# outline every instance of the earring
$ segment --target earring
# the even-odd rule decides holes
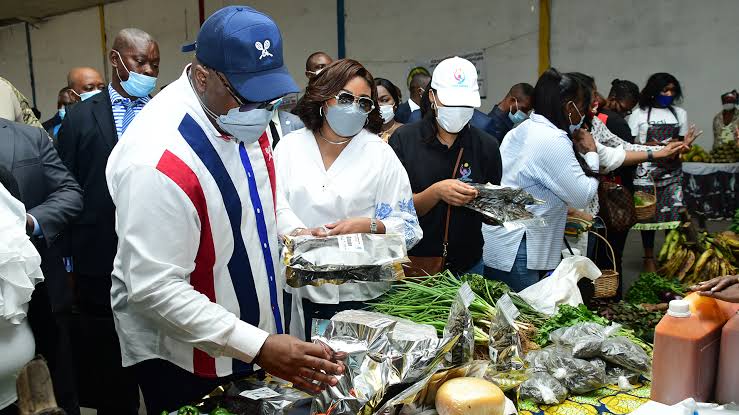
[[[319,116],[323,117],[321,116],[323,116],[322,111],[322,107],[323,106],[319,107]]]

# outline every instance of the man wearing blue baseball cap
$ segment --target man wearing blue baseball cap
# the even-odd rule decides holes
[[[314,394],[327,385],[335,385],[344,368],[324,348],[284,334],[282,294],[284,284],[278,277],[278,248],[275,218],[275,175],[267,126],[282,97],[298,91],[283,62],[281,33],[272,18],[249,7],[235,6],[220,9],[204,23],[194,45],[195,59],[184,70],[182,76],[153,98],[130,125],[110,157],[106,171],[109,190],[115,203],[119,243],[113,275],[112,300],[124,365],[134,367],[150,415],[173,410],[203,396],[218,385],[249,375],[259,367]]]

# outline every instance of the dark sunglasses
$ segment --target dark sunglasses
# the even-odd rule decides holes
[[[271,101],[263,102],[250,102],[239,95],[230,85],[218,71],[212,70],[217,76],[229,93],[239,105],[239,112],[245,112],[257,109],[264,109],[268,111],[273,111],[281,105],[283,98],[281,97]]]
[[[335,97],[338,104],[343,105],[350,105],[356,102],[360,110],[366,114],[370,113],[375,107],[373,100],[371,98],[362,96],[358,97],[346,91],[340,91]]]

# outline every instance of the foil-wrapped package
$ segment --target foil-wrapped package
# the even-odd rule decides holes
[[[527,205],[543,204],[544,202],[535,198],[530,194],[522,189],[513,188],[488,184],[471,183],[470,185],[477,189],[479,196],[464,206],[481,213],[487,218],[486,222],[492,225],[501,225],[508,222],[533,219],[534,215],[525,209]]]
[[[223,408],[236,415],[295,415],[304,414],[310,406],[312,398],[309,394],[293,388],[290,383],[281,380],[267,375],[264,379],[252,377],[230,383],[219,387],[206,396],[201,403],[197,405],[201,413],[210,413],[217,407]]]
[[[308,285],[319,286],[326,283],[339,284],[354,281],[374,282],[383,281],[393,281],[403,278],[402,264],[408,262],[404,236],[397,234],[350,234],[326,237],[300,236],[295,237],[287,236],[283,238],[282,261],[286,267],[287,284],[295,288]]]
[[[370,414],[389,396],[404,389],[409,384],[435,371],[457,338],[440,340],[436,336],[435,332],[428,327],[404,320],[400,320],[381,314],[354,310],[337,314],[330,322],[324,334],[313,338],[314,342],[324,344],[336,352],[346,356],[345,362],[346,372],[338,378],[339,382],[336,386],[330,387],[314,398],[311,408],[311,414],[330,413],[334,415],[355,414]]]

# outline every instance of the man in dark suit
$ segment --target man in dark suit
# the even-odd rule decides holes
[[[513,85],[508,93],[497,105],[493,107],[489,114],[490,120],[488,131],[501,142],[509,131],[526,119],[533,107],[533,103],[534,87],[527,83],[521,83]]]
[[[409,86],[409,100],[399,105],[395,115],[395,121],[406,124],[418,121],[421,119],[421,113],[420,108],[422,97],[431,79],[429,75],[422,73],[418,73],[412,76]]]
[[[0,119],[0,167],[10,171],[16,182],[23,202],[27,210],[27,232],[42,259],[41,267],[46,280],[37,285],[29,306],[28,318],[36,341],[37,353],[44,355],[49,363],[58,403],[69,414],[79,414],[73,370],[69,360],[70,346],[65,322],[61,316],[68,311],[71,304],[71,294],[68,287],[57,240],[64,229],[82,210],[82,190],[60,160],[48,135],[43,129]]]
[[[122,368],[119,344],[112,315],[110,294],[113,263],[117,247],[115,228],[115,209],[106,183],[105,170],[109,155],[130,123],[149,100],[149,95],[154,88],[159,71],[159,47],[149,34],[138,29],[123,29],[116,37],[109,55],[112,71],[110,84],[100,92],[73,106],[64,118],[59,134],[58,145],[60,157],[84,189],[85,208],[69,232],[68,249],[76,279],[79,312],[79,333],[72,339],[81,358],[78,364],[81,404],[98,409],[98,414],[137,414],[139,400],[138,387],[130,370]]]
[[[67,107],[79,101],[79,97],[75,95],[74,91],[71,87],[67,86],[59,90],[57,106],[58,110],[54,115],[54,116],[42,123],[44,129],[46,130],[50,137],[55,140],[63,119],[66,114]]]

